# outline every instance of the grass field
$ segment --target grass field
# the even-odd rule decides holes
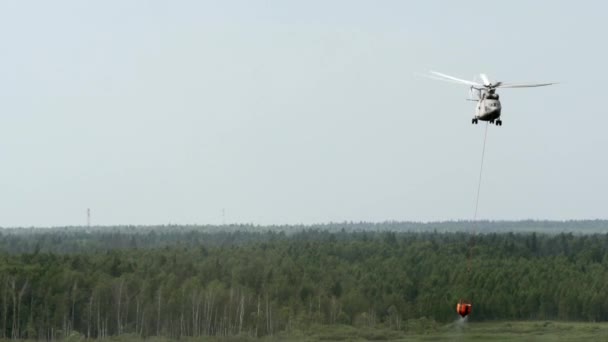
[[[393,341],[608,341],[608,323],[589,323],[567,322],[538,321],[536,322],[485,322],[481,323],[457,322],[442,326],[431,327],[425,329],[407,332],[384,329],[374,329],[356,328],[349,326],[320,326],[307,332],[296,332],[286,333],[264,339],[268,341],[364,341],[371,340],[380,341],[384,340]],[[231,340],[238,342],[239,338]]]
[[[410,341],[414,342],[423,341],[489,341],[493,342],[510,341],[608,341],[608,323],[558,322],[554,321],[482,322],[483,323],[458,321],[445,325],[439,325],[429,320],[421,319],[411,321],[401,330],[395,330],[380,328],[358,328],[347,325],[315,325],[306,330],[295,330],[261,338],[256,338],[247,336],[184,338],[179,339],[180,342],[210,341],[219,342],[243,342],[260,341],[269,342],[284,341],[288,342],[311,341]],[[165,338],[153,337],[144,339],[130,334],[106,338],[105,341],[118,342],[136,341],[141,342],[167,342],[178,341]],[[77,334],[66,338],[64,342],[86,342],[83,335]],[[11,340],[0,340],[2,342]]]

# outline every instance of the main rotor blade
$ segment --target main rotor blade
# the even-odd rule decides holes
[[[482,85],[478,83],[471,81],[461,79],[451,76],[434,71],[430,71],[431,74],[437,77],[440,77],[437,79],[447,81],[452,81],[463,84],[475,86],[480,87],[482,87]]]
[[[489,86],[491,83],[488,78],[487,75],[482,73],[481,75],[480,73],[480,76],[484,84],[484,85]]]
[[[457,81],[453,80],[435,76],[433,75],[425,75],[421,74],[419,75],[428,79],[441,81],[449,83],[462,85],[464,83]]]
[[[538,87],[547,86],[557,84],[556,82],[553,83],[537,83],[539,84],[526,83],[514,84],[516,83],[511,84],[507,83],[503,83],[495,87],[506,88],[519,88]]]

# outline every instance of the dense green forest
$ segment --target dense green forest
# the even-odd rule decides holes
[[[111,249],[138,248],[156,248],[175,245],[204,246],[208,247],[240,245],[255,242],[270,241],[288,238],[303,231],[321,231],[335,233],[348,232],[438,232],[442,233],[453,232],[479,233],[483,234],[507,232],[532,232],[552,234],[567,233],[581,234],[608,233],[608,220],[562,221],[529,221],[453,221],[424,223],[418,222],[383,222],[379,223],[353,222],[331,223],[307,226],[303,225],[257,226],[248,224],[218,225],[181,225],[145,226],[73,227],[31,228],[0,228],[0,251],[12,253],[50,252],[59,253],[81,253],[99,252]]]
[[[286,232],[275,230],[257,232],[236,227],[227,232],[216,232],[188,227],[178,229],[131,227],[105,229],[3,230],[0,239],[0,338],[60,338],[78,332],[88,337],[103,337],[122,334],[144,336],[217,336],[236,335],[263,336],[319,324],[336,324],[404,330],[422,318],[430,325],[456,320],[454,306],[460,297],[474,301],[472,320],[521,319],[543,319],[597,321],[608,321],[608,234],[579,234],[495,233],[479,234],[473,239],[469,233],[421,232],[397,232],[386,229],[347,229],[338,225],[330,229],[311,228]],[[472,245],[471,272],[467,271],[468,252]]]

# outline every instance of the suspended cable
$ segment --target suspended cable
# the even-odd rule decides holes
[[[485,156],[485,151],[487,139],[487,135],[489,123],[486,123],[485,129],[482,149],[480,170],[479,173],[477,190],[475,204],[475,210],[472,223],[472,232],[469,249],[467,264],[467,280],[471,280],[471,267],[474,245],[475,247],[475,240],[477,220],[478,209],[479,205],[480,193],[483,172],[483,168]],[[456,311],[463,319],[467,317],[471,312],[472,308],[472,291],[468,301],[463,301],[461,298],[456,307]]]
[[[488,128],[489,124],[487,122],[486,124],[484,136],[482,152],[481,158],[481,162],[479,174],[477,191],[475,209],[473,220],[474,221],[476,221],[478,212],[478,208],[480,195],[480,191],[482,179],[483,165],[484,165],[485,149],[486,145]]]
[[[471,265],[472,259],[473,249],[475,245],[475,240],[477,220],[478,210],[479,206],[480,192],[482,180],[484,161],[485,157],[485,153],[489,123],[486,123],[483,141],[483,145],[482,150],[480,168],[479,173],[477,190],[475,204],[475,209],[473,219],[473,229],[469,251],[468,263],[468,272],[471,273]]]

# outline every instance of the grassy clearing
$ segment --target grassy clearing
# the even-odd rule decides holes
[[[180,342],[210,341],[219,342],[243,342],[262,341],[266,342],[289,341],[299,342],[310,341],[410,341],[414,342],[427,341],[489,341],[493,342],[510,341],[536,341],[540,342],[559,341],[608,341],[608,323],[555,322],[548,321],[514,322],[507,321],[499,322],[464,322],[458,321],[445,325],[429,325],[425,319],[418,321],[410,322],[400,331],[381,328],[359,328],[347,325],[315,325],[306,330],[297,330],[284,332],[258,339],[246,336],[191,338],[181,338]],[[106,339],[106,341],[119,342],[137,341],[142,342],[171,342],[175,341],[165,338],[152,337],[144,340],[132,335],[123,335]],[[81,335],[77,337],[67,338],[65,342],[85,342]],[[0,340],[2,342],[9,340]]]
[[[425,334],[415,334],[404,337],[403,340],[412,341],[542,341],[608,341],[608,323],[547,322],[500,322],[468,323],[462,324],[454,323],[443,327],[438,331]]]
[[[470,323],[456,322],[443,326],[431,327],[426,330],[404,331],[398,331],[385,329],[357,328],[350,326],[318,326],[308,331],[296,331],[289,333],[284,333],[263,339],[267,341],[415,341],[491,341],[495,342],[508,341],[608,341],[608,323],[587,323],[542,321],[538,322],[496,322]],[[229,339],[217,341],[231,341]]]

